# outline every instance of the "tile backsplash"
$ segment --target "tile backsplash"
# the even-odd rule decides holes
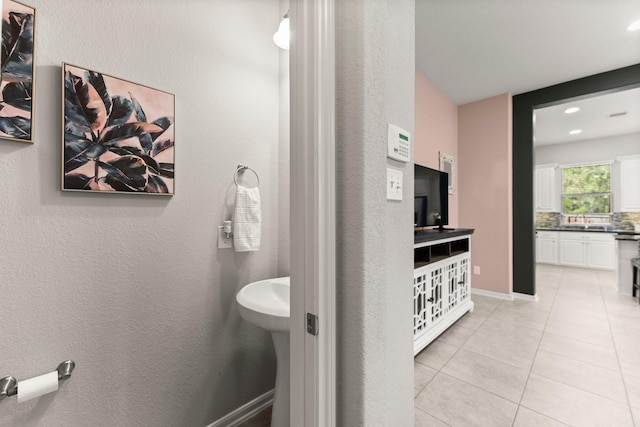
[[[621,230],[634,230],[634,223],[640,223],[640,212],[617,212],[613,214],[614,229]],[[561,213],[555,212],[536,212],[536,222],[535,224],[536,228],[550,228],[559,227],[562,222],[562,217]]]
[[[622,230],[634,230],[634,223],[640,223],[640,212],[620,212],[618,213],[614,213],[614,228]]]
[[[555,212],[536,212],[536,217],[535,224],[536,228],[552,228],[560,226],[561,222],[561,213]]]

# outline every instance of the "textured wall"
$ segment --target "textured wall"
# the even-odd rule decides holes
[[[411,220],[413,204],[413,171],[410,165],[386,159],[387,124],[392,123],[413,133],[414,123],[415,66],[414,61],[414,0],[355,0],[346,2],[336,2],[336,66],[337,214],[337,225],[338,393],[338,426],[413,426],[412,278],[413,264],[413,226]],[[404,189],[402,202],[387,202],[386,197],[386,170],[388,166],[403,171]]]
[[[278,267],[278,250],[286,251],[288,229],[279,229],[279,50],[270,39],[280,19],[278,0],[134,1],[30,0],[37,11],[36,125],[34,146],[0,140],[0,302],[0,376],[11,374],[21,379],[45,373],[69,357],[78,363],[75,372],[58,393],[18,405],[14,397],[1,403],[0,426],[204,426],[273,387],[275,360],[268,333],[239,319],[235,306],[234,294],[247,282],[285,273],[286,266]],[[61,113],[61,61],[72,63],[176,94],[176,195],[170,198],[143,196],[63,193],[59,190]],[[263,209],[263,247],[258,253],[242,254],[216,250],[216,226],[229,217],[234,199],[232,175],[238,162],[248,164],[260,174]]]
[[[439,152],[443,151],[458,158],[458,119],[457,106],[422,74],[416,70],[415,85],[416,89],[415,100],[415,129],[414,142],[415,146],[414,159],[415,163],[439,170]],[[454,227],[459,226],[458,220],[458,195],[459,191],[457,183],[455,193],[449,196],[449,226]],[[459,225],[465,227],[464,223]]]
[[[458,107],[459,165],[458,179],[460,190],[459,221],[466,227],[477,229],[472,237],[472,264],[481,268],[481,274],[472,276],[472,287],[497,292],[512,293],[512,132],[511,95],[504,94]]]

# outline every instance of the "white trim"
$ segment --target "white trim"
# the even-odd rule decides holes
[[[533,301],[535,302],[539,301],[539,295],[531,295],[517,292],[505,293],[475,288],[471,288],[471,293],[474,294],[508,301],[521,300]]]
[[[335,398],[336,394],[335,373],[335,130],[335,61],[334,0],[292,0],[290,6],[292,37],[290,56],[291,106],[291,207],[291,331],[291,409],[290,426],[330,427],[335,425]],[[306,312],[317,314],[319,329],[317,337],[306,333]]]
[[[640,158],[640,155],[628,155],[626,156],[620,156],[616,157],[616,161],[635,160]]]
[[[208,427],[234,427],[249,419],[268,407],[273,404],[274,390],[272,389],[235,410],[207,426]]]
[[[614,160],[604,160],[602,161],[593,161],[576,163],[566,164],[561,164],[558,166],[562,169],[566,168],[570,168],[586,166],[610,165],[614,164]]]
[[[471,293],[476,295],[485,296],[498,299],[511,301],[515,300],[512,293],[505,293],[475,288],[471,288]]]
[[[514,300],[521,300],[537,302],[539,301],[539,297],[537,294],[533,295],[526,294],[517,292],[513,292],[512,295]]]

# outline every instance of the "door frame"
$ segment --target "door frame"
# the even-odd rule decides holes
[[[535,109],[561,103],[571,99],[580,99],[590,97],[597,93],[602,94],[640,86],[640,63],[630,66],[598,74],[513,96],[512,130],[513,140],[512,145],[513,193],[512,207],[513,213],[513,291],[523,294],[535,295],[535,222],[532,214],[535,210],[533,198],[534,155],[533,138],[533,114]]]
[[[291,0],[289,14],[292,32],[290,63],[291,130],[290,135],[291,235],[290,356],[291,363],[290,378],[290,426],[333,427],[336,421],[336,377],[335,238],[335,23],[334,0]],[[317,316],[318,335],[307,334],[307,313]]]

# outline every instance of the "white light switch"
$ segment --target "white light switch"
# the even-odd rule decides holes
[[[400,201],[403,199],[402,194],[403,172],[399,170],[396,170],[391,168],[387,168],[387,200],[396,200]]]

